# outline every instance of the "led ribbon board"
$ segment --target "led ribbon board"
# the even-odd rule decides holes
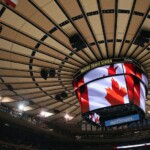
[[[148,86],[148,81],[146,76],[141,66],[130,59],[108,59],[106,60],[100,61],[96,63],[91,64],[82,69],[78,72],[76,74],[73,81],[74,90],[76,94],[80,104],[82,113],[87,118],[93,122],[96,123],[102,115],[98,110],[100,110],[106,108],[128,104],[133,104],[139,108],[144,114],[145,110],[145,107],[146,93]],[[95,118],[96,121],[93,121],[93,117]],[[97,116],[97,118],[96,118],[93,116]]]
[[[109,120],[105,121],[105,126],[112,126],[124,123],[129,122],[131,122],[136,121],[140,119],[139,114],[134,114],[136,115],[132,115],[124,117],[111,120]]]

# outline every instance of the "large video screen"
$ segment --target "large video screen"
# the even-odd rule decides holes
[[[120,63],[116,63],[109,65],[101,66],[89,71],[76,79],[73,81],[74,91],[75,91],[79,101],[81,108],[82,113],[84,113],[102,108],[107,107],[132,103],[136,105],[142,109],[145,113],[146,88],[147,90],[148,86],[148,81],[146,75],[134,64],[127,62],[124,62]]]

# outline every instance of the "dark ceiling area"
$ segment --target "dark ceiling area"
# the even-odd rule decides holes
[[[110,142],[112,138],[122,140],[127,140],[128,135],[133,136],[134,132],[140,130],[140,134],[135,136],[135,140],[149,137],[150,123],[148,120],[142,130],[140,126],[133,130],[134,126],[130,129],[122,127],[115,129],[94,129],[94,127],[90,127],[90,131],[86,131],[89,125],[83,120],[79,103],[74,91],[72,83],[73,77],[79,70],[92,63],[106,59],[117,58],[130,58],[136,61],[141,65],[147,76],[149,82],[146,103],[146,116],[148,119],[150,112],[150,0],[18,0],[17,4],[13,5],[6,0],[0,0],[0,89],[0,106],[2,111],[1,120],[10,124],[17,122],[16,118],[20,118],[21,114],[28,126],[34,120],[33,128],[38,121],[46,123],[49,129],[44,127],[43,132],[47,131],[52,128],[55,132],[52,133],[55,137],[60,136],[69,137],[85,143],[94,137],[95,142],[101,141],[96,137],[99,135],[102,142]],[[3,116],[11,115],[7,119]],[[114,130],[118,132],[115,137]],[[44,117],[39,116],[44,112]],[[19,126],[24,126],[23,124]],[[15,119],[13,120],[14,115]]]

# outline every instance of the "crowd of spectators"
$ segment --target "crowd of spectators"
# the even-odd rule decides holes
[[[36,116],[30,116],[20,112],[14,111],[5,106],[0,105],[0,111],[6,112],[7,113],[14,117],[22,119],[36,125],[38,125],[45,128],[49,128],[49,124],[48,124],[45,122],[40,117],[35,115]],[[150,125],[150,116],[145,119],[141,121],[130,123],[126,125],[119,125],[115,127],[99,127],[95,129],[97,130],[92,130],[92,125],[91,125],[90,129],[91,130],[87,130],[90,128],[85,127],[85,130],[88,131],[103,131],[118,130],[122,130],[122,129],[124,130],[126,128],[130,128],[141,127],[145,126]],[[62,133],[65,133],[63,132],[65,131],[61,130]],[[88,125],[90,124],[85,124]]]
[[[72,150],[78,150],[82,149],[83,150],[87,150],[91,149],[91,145],[85,144],[81,144],[74,142],[65,141],[65,142],[60,140],[44,134],[39,132],[39,133],[29,130],[15,126],[11,125],[5,124],[1,122],[0,125],[0,150],[65,150],[63,149],[67,150],[71,149]],[[92,149],[94,150],[98,150],[98,146],[93,146]],[[101,145],[102,146],[101,144],[99,147],[99,149]],[[103,147],[105,146],[104,144]]]
[[[79,145],[78,146],[76,145],[72,148],[72,144],[68,144],[60,143],[62,144],[58,145],[57,141],[53,141],[51,137],[40,133],[36,133],[30,130],[25,129],[17,126],[11,125],[5,122],[1,122],[0,120],[0,150],[47,150],[52,149],[50,150],[55,150],[55,149],[59,150],[63,150],[65,146],[66,149],[80,149],[81,148],[82,150],[86,147],[85,146]],[[7,107],[0,105],[0,111],[4,112],[12,116],[17,118],[22,119],[36,125],[39,125],[43,122],[39,119],[41,118],[29,116],[22,114],[23,113],[13,111]],[[128,124],[127,129],[134,128],[134,129],[140,127],[138,128],[149,126],[150,124],[150,119],[146,119],[141,122],[137,122]],[[96,138],[101,139],[106,137],[101,134],[97,134],[99,135],[93,134],[95,135],[90,135],[85,133],[85,135],[81,136],[76,136],[74,135],[77,141],[81,139],[87,139],[92,137],[94,139]],[[124,130],[124,126],[119,126],[115,128],[103,128],[102,133],[103,131],[108,132],[114,130]],[[54,129],[55,132],[59,132],[60,134],[64,134],[68,136],[69,136],[70,133],[69,132],[62,129]],[[47,124],[47,129],[49,129],[49,124]],[[88,147],[85,148],[88,149]],[[93,149],[94,150],[94,146]]]

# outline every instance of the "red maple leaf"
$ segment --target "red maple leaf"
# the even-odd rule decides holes
[[[100,122],[99,121],[99,117],[96,117],[95,120],[96,123]]]
[[[114,64],[112,64],[108,67],[110,68],[106,68],[108,69],[108,75],[112,75],[116,74],[116,70],[118,67],[118,66],[114,68]]]
[[[105,97],[107,100],[112,106],[117,105],[124,104],[124,97],[127,93],[126,89],[123,87],[120,88],[118,82],[113,79],[111,80],[112,82],[112,88],[108,87],[110,88],[106,88],[107,94]]]

